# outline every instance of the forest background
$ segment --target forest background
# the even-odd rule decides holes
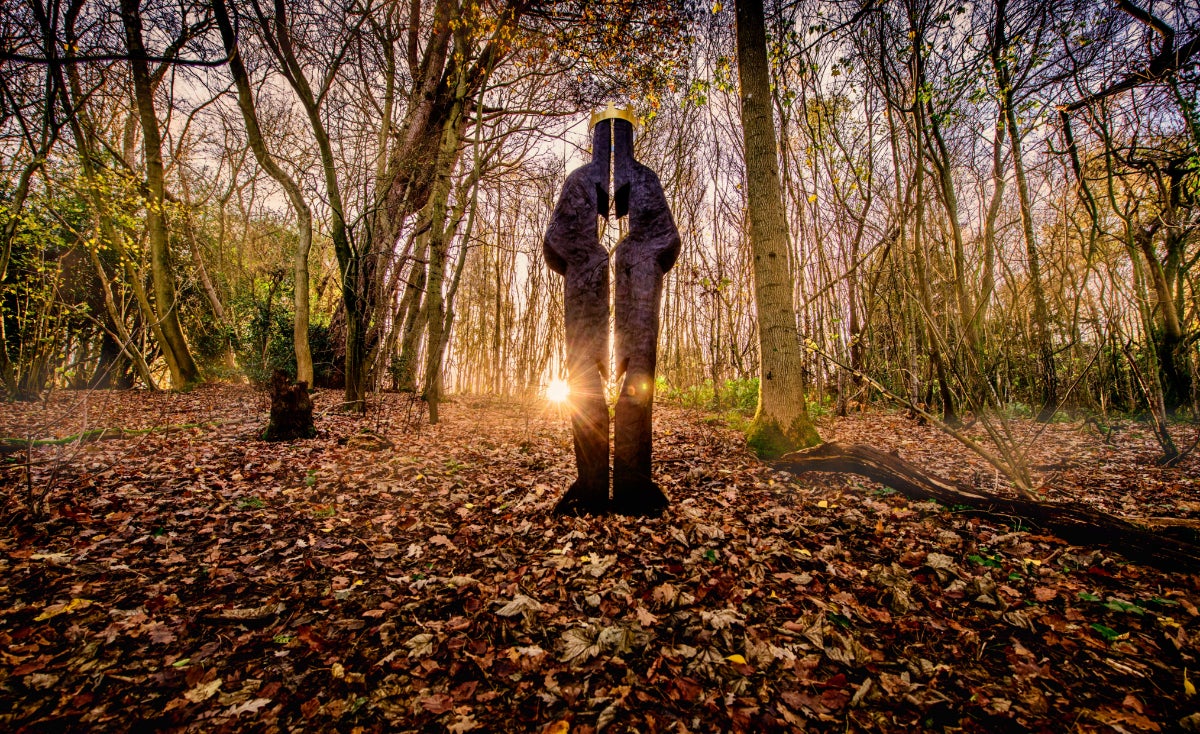
[[[268,380],[274,368],[344,392],[346,405],[362,408],[372,390],[417,391],[435,422],[444,392],[534,397],[563,372],[562,292],[541,259],[541,239],[564,174],[587,156],[586,112],[610,100],[632,100],[640,121],[636,155],[660,175],[683,239],[681,260],[665,281],[659,354],[660,394],[713,408],[752,410],[758,401],[759,341],[750,231],[734,8],[688,2],[259,2],[7,2],[0,30],[2,387],[8,399],[33,399],[53,387],[187,388],[203,380]],[[781,308],[791,315],[809,410],[844,412],[887,395],[954,426],[965,414],[1135,413],[1152,418],[1170,456],[1169,415],[1195,411],[1197,390],[1200,128],[1197,111],[1200,11],[1194,2],[851,0],[844,2],[767,2],[763,18],[774,135],[753,144],[777,146],[787,256]],[[610,247],[620,238],[620,222],[603,234]]]

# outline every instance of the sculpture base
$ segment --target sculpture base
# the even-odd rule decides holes
[[[576,480],[556,505],[553,512],[557,515],[598,515],[605,514],[610,510],[607,494],[607,486],[603,494],[581,480]]]
[[[669,500],[656,483],[647,479],[619,482],[614,478],[614,497],[610,508],[612,512],[625,516],[644,517],[659,517],[669,505]]]

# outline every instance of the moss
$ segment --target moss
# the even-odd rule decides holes
[[[748,446],[760,459],[772,459],[777,458],[788,452],[819,445],[821,440],[814,427],[802,416],[795,418],[785,430],[777,420],[761,413],[752,422],[746,432]]]

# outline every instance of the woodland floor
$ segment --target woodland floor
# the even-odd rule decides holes
[[[365,419],[339,413],[334,393],[317,393],[319,437],[286,445],[260,442],[269,400],[250,388],[210,386],[185,394],[59,392],[43,403],[0,406],[0,436],[47,438],[99,427],[202,426],[34,450],[31,483],[12,454],[0,480],[0,729],[16,732],[70,730],[579,732],[838,731],[1172,731],[1200,722],[1200,590],[1196,576],[1164,573],[1123,559],[927,503],[913,503],[856,477],[778,473],[749,456],[739,435],[704,413],[663,406],[656,411],[656,470],[673,506],[662,519],[560,519],[547,514],[573,475],[568,424],[558,411],[464,398],[445,406],[442,425],[424,426],[403,396],[383,395]],[[1017,424],[1012,429],[1034,441],[1031,463],[1054,501],[1084,501],[1124,515],[1200,516],[1200,460],[1161,470],[1149,431],[1134,423],[1115,433],[1112,444],[1081,424]],[[822,436],[887,448],[941,476],[992,487],[996,475],[946,437],[899,414],[875,413],[821,422]],[[50,519],[34,522],[22,509],[30,491],[45,497]]]

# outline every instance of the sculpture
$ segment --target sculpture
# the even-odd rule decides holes
[[[564,277],[568,374],[571,392],[572,425],[579,476],[555,508],[558,513],[601,513],[609,510],[632,515],[658,514],[667,506],[668,500],[651,478],[652,418],[659,309],[663,276],[675,264],[681,240],[656,173],[634,159],[632,114],[612,106],[593,118],[593,160],[570,174],[563,188],[544,241],[544,254],[549,267]],[[613,202],[617,218],[628,216],[628,232],[615,249],[616,280],[615,317],[617,379],[625,376],[615,410],[613,497],[609,502],[608,467],[608,411],[604,396],[608,351],[608,253],[600,244],[596,215],[608,217]]]

